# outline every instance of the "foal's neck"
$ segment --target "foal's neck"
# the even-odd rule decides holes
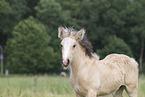
[[[71,64],[71,68],[73,73],[77,73],[79,70],[83,69],[83,68],[85,64],[86,59],[87,60],[90,60],[90,57],[85,54],[85,50],[83,49],[79,43],[77,43],[76,50],[75,50],[73,59]]]

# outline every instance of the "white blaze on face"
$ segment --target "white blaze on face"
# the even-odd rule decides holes
[[[62,47],[62,53],[63,63],[64,67],[68,67],[68,66],[71,62],[73,59],[74,54],[73,56],[73,54],[76,49],[75,49],[77,45],[76,46],[77,41],[81,41],[84,37],[85,31],[83,27],[80,31],[76,31],[72,28],[66,28],[65,26],[65,28],[61,26],[58,28],[58,36],[61,40],[62,39],[61,45]]]
[[[71,62],[73,50],[74,49],[73,46],[76,42],[75,40],[69,37],[65,38],[64,38],[61,43],[62,47],[62,52],[63,62],[67,62],[68,58]]]

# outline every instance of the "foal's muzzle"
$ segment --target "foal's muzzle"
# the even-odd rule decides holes
[[[62,63],[63,62],[64,69],[67,69],[70,63],[70,60],[68,58],[67,60],[63,59]]]

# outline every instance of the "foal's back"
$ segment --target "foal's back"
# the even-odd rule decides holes
[[[111,54],[107,56],[102,60],[99,62],[103,63],[99,66],[102,67],[102,70],[100,70],[101,78],[101,84],[102,82],[100,89],[99,89],[101,94],[105,94],[102,92],[109,92],[118,90],[120,87],[121,86],[125,86],[126,89],[129,95],[137,95],[138,79],[138,65],[136,61],[134,59],[122,54]],[[135,96],[130,96],[133,97],[137,97]]]
[[[106,65],[108,66],[106,67],[109,67],[113,69],[114,69],[121,71],[124,75],[126,73],[133,72],[138,73],[138,64],[134,59],[122,54],[111,54],[107,56],[101,61]]]

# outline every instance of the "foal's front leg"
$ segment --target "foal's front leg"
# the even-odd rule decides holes
[[[76,96],[74,97],[81,97],[77,94],[75,94]]]
[[[87,96],[85,97],[97,97],[97,92],[93,90],[88,90]]]
[[[82,97],[77,93],[75,92],[75,97]]]

